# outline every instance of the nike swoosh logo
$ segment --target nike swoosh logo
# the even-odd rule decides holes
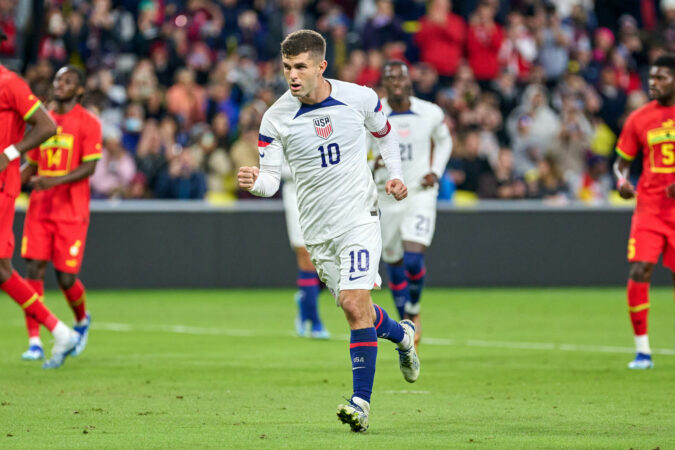
[[[354,277],[350,275],[349,280],[352,281],[365,277],[367,275],[357,276],[359,277]]]
[[[260,158],[264,158],[265,154],[260,152],[259,153]]]
[[[353,371],[356,370],[361,369],[365,369],[366,367],[364,366],[362,367],[355,367],[354,366]]]

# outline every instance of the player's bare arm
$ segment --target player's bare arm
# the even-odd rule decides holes
[[[259,169],[256,167],[241,167],[238,172],[237,176],[239,185],[243,189],[245,189],[250,191],[253,187],[258,177],[259,173]]]
[[[26,133],[23,139],[17,143],[9,147],[2,153],[0,153],[0,172],[6,169],[11,161],[27,151],[38,146],[47,139],[55,134],[57,130],[56,125],[44,106],[40,105],[33,115],[27,121],[31,126],[30,130]]]
[[[625,159],[618,157],[613,167],[615,175],[617,179],[617,188],[620,196],[625,199],[632,199],[635,195],[635,189],[631,182],[628,179],[628,175],[631,162]]]
[[[32,176],[29,181],[29,183],[35,190],[46,190],[62,184],[73,183],[92,176],[96,168],[97,161],[86,161],[72,171],[65,175],[56,177],[38,176]],[[22,180],[23,178],[23,171],[22,173]]]
[[[38,170],[37,165],[26,162],[21,168],[21,186],[26,185],[33,176],[37,174]]]

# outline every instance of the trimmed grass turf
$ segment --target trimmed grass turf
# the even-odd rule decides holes
[[[397,355],[390,343],[381,340],[369,431],[362,435],[353,434],[335,418],[335,408],[352,388],[344,318],[325,292],[321,299],[321,315],[336,338],[325,342],[300,339],[293,336],[292,320],[295,313],[292,290],[156,291],[90,292],[88,297],[95,323],[86,352],[57,371],[43,371],[38,364],[19,361],[26,344],[19,308],[6,298],[0,304],[0,448],[355,448],[476,448],[675,448],[675,341],[673,296],[671,289],[652,289],[650,328],[652,347],[672,354],[655,355],[655,370],[638,373],[627,369],[632,341],[622,289],[600,289],[427,289],[424,300],[424,337],[436,339],[421,345],[422,371],[418,383],[406,384],[398,369]],[[63,319],[71,316],[59,292],[47,292],[47,302]],[[608,353],[595,348],[567,352],[562,344],[625,347]],[[388,292],[378,292],[374,300],[395,314]]]

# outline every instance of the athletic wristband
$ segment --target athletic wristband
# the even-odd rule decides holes
[[[14,145],[10,145],[5,149],[3,153],[6,155],[10,162],[20,157],[20,152],[16,149]]]
[[[616,186],[618,191],[620,189],[622,185],[626,183],[628,180],[625,178],[620,178],[617,180],[617,184]]]

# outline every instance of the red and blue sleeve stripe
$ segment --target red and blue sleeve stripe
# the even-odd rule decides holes
[[[381,100],[380,102],[379,98],[376,106],[374,110],[374,112],[378,112],[382,110]]]
[[[265,147],[271,144],[274,140],[274,138],[266,136],[262,134],[259,134],[258,143],[258,147]]]

